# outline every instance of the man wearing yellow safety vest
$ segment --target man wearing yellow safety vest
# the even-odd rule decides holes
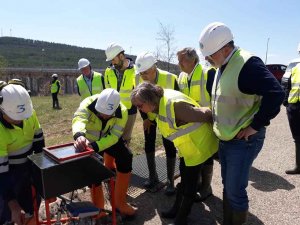
[[[104,82],[103,75],[100,73],[93,71],[90,63],[88,59],[82,58],[78,61],[78,70],[80,70],[82,74],[77,78],[77,83],[78,93],[81,97],[81,100],[85,99],[85,98],[95,94],[99,94],[104,88]]]
[[[265,136],[266,126],[270,125],[270,120],[278,114],[284,97],[284,93],[279,83],[268,70],[261,59],[234,45],[233,36],[232,32],[225,24],[218,22],[214,22],[205,27],[201,33],[199,42],[201,51],[206,60],[213,66],[218,68],[216,74],[212,90],[212,98],[213,128],[216,135],[220,140],[219,145],[219,155],[223,187],[223,224],[228,225],[240,225],[246,223],[249,206],[246,189],[248,182],[250,169],[254,160],[262,149]]]
[[[286,97],[284,103],[285,107],[286,105],[288,119],[290,128],[295,144],[295,151],[296,165],[294,169],[288,170],[285,172],[288,174],[300,174],[300,63],[298,63],[292,70],[290,78],[289,78],[287,87],[285,91],[286,93]],[[300,52],[300,43],[299,45],[299,54]]]
[[[106,61],[111,62],[110,66],[106,68],[105,72],[104,77],[105,88],[112,88],[118,91],[121,97],[121,101],[128,110],[128,118],[127,123],[125,129],[123,133],[123,138],[128,146],[129,146],[131,138],[132,132],[136,117],[137,110],[135,106],[133,106],[130,100],[130,95],[135,86],[135,67],[132,59],[126,57],[124,49],[119,44],[115,43],[111,43],[107,48],[105,52],[106,56]],[[104,158],[105,164],[108,168],[115,169],[115,164],[113,159],[108,155],[104,153]]]
[[[188,216],[191,210],[197,190],[198,179],[202,164],[216,152],[218,147],[218,143],[212,129],[212,117],[211,110],[207,107],[200,107],[198,103],[189,97],[178,91],[167,89],[162,89],[160,86],[145,82],[136,87],[131,96],[132,101],[139,109],[145,113],[151,112],[156,114],[156,119],[157,125],[163,137],[174,143],[175,147],[178,149],[178,153],[180,160],[179,171],[180,169],[181,180],[177,187],[176,199],[171,209],[163,212],[162,216],[166,218],[175,218],[174,224],[179,225],[186,225]]]
[[[61,109],[60,105],[59,107],[58,94],[59,92],[61,87],[60,85],[60,81],[58,80],[58,76],[57,74],[53,74],[52,76],[51,87],[50,85],[51,89],[51,92],[53,105],[53,109]]]
[[[202,67],[199,63],[199,56],[194,48],[186,47],[177,52],[179,66],[182,72],[180,74],[178,80],[180,91],[195,100],[200,106],[205,107],[211,107],[211,101],[210,103],[212,86],[215,74],[215,69],[211,68],[207,69]],[[203,165],[200,174],[199,181],[199,185],[198,189],[199,195],[197,195],[196,201],[203,201],[212,195],[212,189],[211,184],[213,172],[213,157],[210,157]]]
[[[128,117],[128,112],[126,107],[120,101],[120,95],[116,90],[109,88],[104,90],[99,94],[89,97],[82,101],[74,116],[72,123],[72,129],[75,142],[74,144],[77,149],[82,151],[88,146],[94,149],[94,151],[100,154],[106,153],[116,161],[116,172],[115,195],[116,207],[123,216],[130,217],[134,216],[136,209],[127,204],[126,199],[126,195],[130,179],[132,168],[132,153],[126,146],[122,136]],[[94,195],[94,202],[96,206],[103,209],[104,205],[103,193],[100,185]]]
[[[30,165],[27,156],[33,153],[41,152],[44,146],[44,136],[39,122],[35,112],[33,109],[31,100],[29,95],[23,84],[6,83],[2,81],[0,83],[0,135],[1,139],[0,144],[0,224],[28,224],[29,220],[33,220],[33,204],[31,190],[31,174]],[[21,212],[24,211],[25,215]]]
[[[136,76],[136,84],[144,82],[149,82],[160,86],[165,89],[179,90],[177,79],[176,75],[160,69],[156,65],[157,61],[153,54],[147,52],[143,52],[138,55],[135,63],[137,75]],[[145,150],[149,175],[149,179],[144,183],[144,187],[151,191],[155,191],[159,183],[158,175],[156,169],[155,156],[155,152],[156,130],[157,125],[155,121],[155,115],[150,112],[147,114],[141,111],[141,115],[143,119],[143,123],[145,143]],[[169,196],[175,194],[174,179],[174,174],[176,159],[176,149],[173,143],[162,136],[162,138],[164,147],[166,152],[166,156],[167,174],[168,184],[164,194],[169,195]]]

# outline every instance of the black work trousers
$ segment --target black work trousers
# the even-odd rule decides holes
[[[53,108],[58,108],[59,107],[58,94],[59,93],[52,93],[52,96]]]
[[[288,104],[287,109],[287,115],[291,132],[293,137],[294,141],[300,143],[300,102],[299,102],[292,104]]]

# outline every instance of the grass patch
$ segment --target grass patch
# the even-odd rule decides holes
[[[51,96],[36,96],[32,97],[33,105],[38,117],[44,132],[46,144],[48,146],[73,142],[72,131],[72,121],[73,115],[80,103],[80,97],[77,95],[59,95],[58,97],[62,110],[56,110],[52,109],[52,100]],[[134,127],[130,146],[134,154],[140,154],[144,152],[144,140],[142,120],[138,112],[136,121]],[[157,131],[157,137],[156,146],[162,145],[161,135]]]

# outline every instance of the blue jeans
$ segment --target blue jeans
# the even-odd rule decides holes
[[[246,189],[248,185],[249,173],[251,167],[254,160],[258,154],[261,150],[264,142],[266,129],[262,127],[262,129],[253,135],[251,135],[247,141],[243,139],[241,140],[235,139],[228,141],[220,141],[219,148],[219,155],[221,166],[221,171],[223,187],[224,187],[223,191],[228,200],[230,205],[234,210],[239,211],[246,211],[249,207],[248,202],[248,198]]]

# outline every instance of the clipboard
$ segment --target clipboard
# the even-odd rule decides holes
[[[85,150],[85,151],[80,152],[74,148],[74,143],[68,143],[66,144],[56,145],[48,147],[44,147],[43,149],[44,153],[56,162],[59,163],[63,163],[72,161],[80,158],[87,157],[94,153],[94,150],[88,147]]]

